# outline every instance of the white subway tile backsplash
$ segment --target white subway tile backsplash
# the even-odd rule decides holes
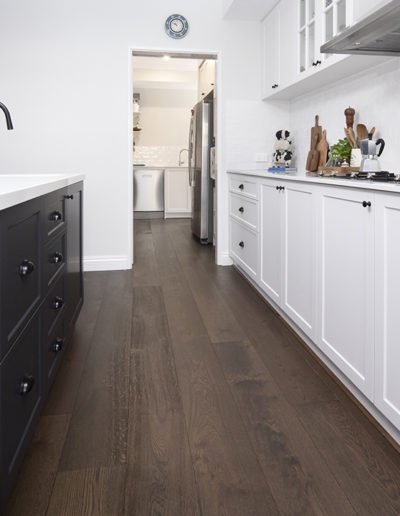
[[[139,146],[136,146],[136,148],[134,155],[134,163],[140,164],[144,164],[148,166],[156,166],[177,167],[179,162],[179,154],[182,148],[177,146]],[[182,153],[182,158],[184,161],[184,165],[188,165],[188,152]]]

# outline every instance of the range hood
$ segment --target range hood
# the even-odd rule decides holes
[[[388,56],[395,56],[400,55],[400,0],[391,0],[376,11],[345,30],[340,34],[321,46],[320,53],[377,55]]]

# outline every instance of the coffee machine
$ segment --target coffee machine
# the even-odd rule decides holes
[[[385,141],[382,139],[374,140],[372,139],[373,135],[371,132],[368,136],[368,139],[360,140],[359,144],[362,156],[362,159],[360,167],[360,172],[381,172],[381,166],[378,158],[380,157],[384,149],[385,145]],[[379,145],[379,151],[377,154],[377,148]]]

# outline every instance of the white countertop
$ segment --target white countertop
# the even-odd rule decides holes
[[[0,210],[2,210],[21,203],[70,185],[83,180],[85,176],[81,174],[0,174]]]
[[[276,173],[272,173],[259,169],[241,169],[236,170],[230,169],[227,173],[244,175],[256,177],[261,177],[278,180],[313,183],[324,185],[331,185],[354,188],[400,193],[400,183],[392,184],[394,183],[377,182],[366,180],[354,180],[342,178],[334,178],[314,176],[302,176],[294,174]]]

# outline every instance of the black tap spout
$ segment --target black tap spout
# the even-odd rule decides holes
[[[8,130],[12,130],[13,128],[12,119],[11,121],[11,116],[8,109],[4,104],[0,102],[0,109],[2,109],[5,115],[7,127]]]

